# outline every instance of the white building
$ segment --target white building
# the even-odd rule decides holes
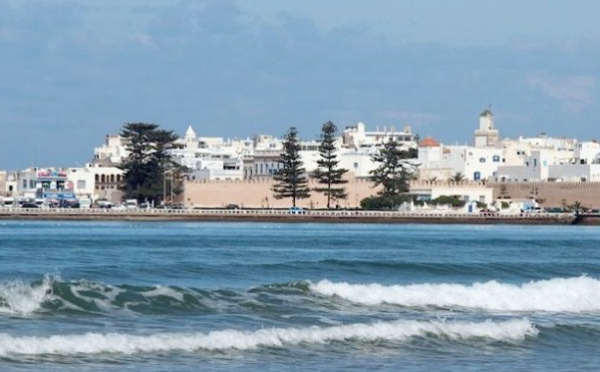
[[[124,158],[130,156],[124,140],[120,135],[112,134],[110,135],[106,135],[105,144],[101,146],[94,149],[94,158],[92,162],[95,163],[108,165],[111,164],[120,164]]]
[[[360,122],[353,126],[346,127],[343,133],[343,146],[347,147],[362,148],[375,146],[379,146],[391,140],[394,140],[399,143],[401,148],[417,148],[417,136],[412,133],[410,126],[405,126],[402,131],[397,131],[395,126],[384,126],[383,130],[379,130],[379,126],[375,131],[367,131],[364,123]]]
[[[441,196],[452,196],[459,200],[478,202],[489,204],[493,203],[493,188],[487,187],[481,183],[475,182],[450,183],[444,182],[412,182],[410,188],[410,194],[415,195],[418,200],[426,201],[435,199]]]
[[[486,180],[495,175],[497,167],[504,162],[503,152],[499,145],[499,131],[495,128],[492,112],[487,108],[479,116],[479,127],[474,132],[474,138],[475,146],[461,146],[457,145],[449,146],[442,145],[436,140],[430,137],[423,139],[418,145],[419,179],[424,180],[447,180],[460,172],[465,180],[476,181]]]
[[[550,150],[536,150],[531,152],[531,155],[525,157],[523,165],[502,166],[498,167],[497,171],[494,178],[497,182],[520,182],[543,181],[548,179],[551,164],[550,159],[552,151]]]
[[[418,151],[419,177],[422,180],[447,180],[458,173],[462,174],[465,180],[476,181],[485,180],[495,175],[497,168],[502,163],[502,149],[491,147],[449,146],[444,146],[430,136],[419,143]]]
[[[463,174],[466,180],[476,181],[485,180],[494,180],[502,182],[530,181],[554,179],[596,179],[592,168],[574,168],[569,165],[600,163],[600,144],[589,142],[577,144],[576,139],[552,138],[543,133],[538,137],[498,140],[499,132],[494,125],[493,115],[488,108],[479,116],[479,128],[474,131],[475,146],[444,146],[429,137],[419,143],[420,180],[445,180],[457,173]]]
[[[124,171],[114,165],[104,165],[100,163],[92,163],[86,164],[86,168],[93,178],[93,196],[91,199],[94,201],[101,199],[109,201],[113,203],[120,203],[122,200],[123,193],[119,188],[122,184]]]
[[[575,150],[576,158],[571,163],[561,164],[557,164],[554,157],[555,150],[540,150],[532,151],[531,155],[526,157],[524,165],[516,166],[499,166],[495,180],[499,182],[564,181],[600,181],[600,161],[597,156],[599,152],[600,148],[596,147],[594,142],[589,143],[582,143],[582,146],[577,145]]]
[[[7,176],[7,196],[15,198],[20,198],[46,200],[56,200],[54,201],[67,200],[72,201],[83,198],[92,199],[94,192],[94,175],[86,168],[73,167],[71,168],[41,168],[33,167],[17,172],[12,173]]]
[[[548,137],[545,133],[543,133],[536,137],[532,137],[526,138],[520,137],[516,139],[505,139],[501,141],[501,146],[503,150],[503,165],[512,166],[525,165],[526,158],[531,156],[532,152],[538,150],[546,150],[548,154],[550,164],[566,164],[573,163],[575,155],[574,150],[578,140],[573,139]]]
[[[573,163],[580,164],[600,164],[600,144],[595,141],[589,141],[585,142],[580,142],[575,145],[574,155],[574,159]]]

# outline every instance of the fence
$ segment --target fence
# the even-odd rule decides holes
[[[438,212],[373,211],[357,210],[312,210],[292,211],[285,209],[132,209],[120,210],[93,208],[88,209],[32,208],[0,208],[0,218],[8,219],[13,218],[22,218],[57,219],[63,218],[76,219],[152,219],[156,220],[208,218],[213,217],[233,217],[253,219],[270,218],[288,218],[312,220],[325,219],[350,220],[354,219],[368,221],[374,219],[396,220],[400,221],[405,220],[467,221],[475,223],[482,220],[507,221],[551,221],[568,223],[574,221],[574,215],[569,213],[539,213],[531,214],[527,213],[511,214],[484,213]]]

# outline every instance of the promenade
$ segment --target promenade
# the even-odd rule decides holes
[[[119,210],[94,208],[86,209],[0,208],[0,219],[5,220],[114,220],[137,221],[221,221],[274,222],[328,222],[351,223],[419,223],[442,224],[571,224],[579,223],[584,224],[600,224],[600,218],[588,218],[568,213],[504,214],[486,213],[475,213],[467,214],[463,213],[374,211],[352,210],[305,210],[300,213],[292,213],[286,209],[135,209]]]

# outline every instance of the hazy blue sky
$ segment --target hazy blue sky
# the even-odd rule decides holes
[[[433,136],[446,143],[471,143],[479,113],[491,103],[502,137],[533,136],[543,131],[554,137],[575,137],[585,140],[599,137],[600,111],[598,80],[600,73],[600,3],[596,0],[425,0],[213,0],[178,1],[174,0],[52,0],[0,0],[0,127],[3,140],[0,144],[0,169],[17,169],[29,166],[72,166],[91,161],[94,147],[103,144],[105,134],[118,133],[125,122],[153,122],[182,135],[190,123],[200,136],[247,137],[259,134],[281,135],[294,124],[303,138],[315,139],[323,122],[331,119],[341,128],[362,121],[370,128],[409,125],[422,136]]]

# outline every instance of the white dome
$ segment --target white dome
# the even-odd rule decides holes
[[[184,138],[187,139],[195,139],[196,137],[196,133],[193,129],[191,125],[190,124],[187,130],[186,130]]]

